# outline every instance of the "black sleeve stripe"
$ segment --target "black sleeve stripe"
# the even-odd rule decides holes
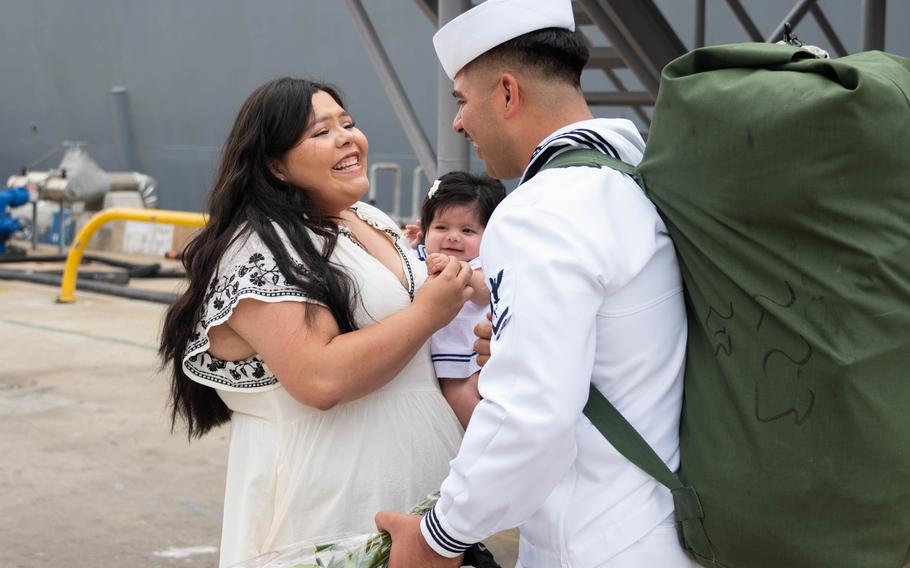
[[[431,357],[469,357],[473,356],[477,354],[476,352],[471,352],[469,353],[434,353]]]
[[[457,554],[464,552],[460,549],[453,548],[446,544],[438,533],[433,523],[427,518],[426,526],[430,535],[439,547],[452,553]]]
[[[427,523],[427,527],[431,535],[440,547],[455,553],[461,553],[470,548],[471,544],[464,543],[449,536],[441,527],[435,515],[435,510],[431,509],[426,515]]]

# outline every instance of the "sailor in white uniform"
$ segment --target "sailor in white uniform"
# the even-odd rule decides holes
[[[588,51],[574,29],[571,0],[488,0],[447,24],[434,38],[437,53],[454,86],[460,109],[452,126],[472,140],[492,177],[522,178],[519,186],[496,209],[486,229],[480,253],[492,295],[493,329],[490,358],[480,374],[481,397],[435,508],[422,518],[386,513],[377,514],[377,524],[393,537],[392,568],[458,566],[457,558],[468,546],[503,530],[520,526],[519,566],[527,568],[571,567],[668,568],[696,566],[677,541],[671,492],[619,454],[583,414],[591,383],[611,401],[673,471],[679,467],[679,427],[686,339],[686,323],[681,280],[674,249],[656,209],[632,179],[615,170],[580,167],[541,169],[550,159],[573,147],[591,148],[636,165],[645,146],[635,126],[627,120],[592,119],[578,82]]]

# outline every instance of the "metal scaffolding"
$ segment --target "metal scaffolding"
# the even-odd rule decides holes
[[[369,58],[379,78],[421,166],[433,176],[436,171],[436,156],[432,146],[420,123],[397,74],[375,30],[369,17],[360,0],[345,0],[351,14],[355,27],[364,44]]]
[[[630,107],[646,126],[651,121],[647,109],[655,102],[662,68],[670,61],[691,49],[706,45],[706,0],[693,0],[695,19],[694,45],[686,47],[653,0],[574,0],[576,22],[590,48],[591,54],[587,69],[601,70],[614,89],[607,91],[585,91],[590,105]],[[457,108],[450,97],[451,83],[440,67],[438,71],[437,124],[436,151],[430,144],[360,0],[346,0],[365,48],[426,175],[431,179],[451,170],[468,168],[470,151],[468,142],[450,129]],[[781,40],[786,22],[794,29],[808,16],[815,20],[836,55],[845,56],[848,51],[825,14],[822,0],[799,0],[782,16],[779,24],[764,36],[740,0],[724,0],[744,30],[743,41],[770,42]],[[857,19],[862,27],[862,50],[884,49],[886,9],[886,0],[863,0],[861,13]],[[416,5],[437,28],[443,25],[478,2],[470,0],[414,0]],[[616,72],[627,68],[642,86],[640,91],[629,90]],[[610,44],[598,46],[584,29],[593,25]]]
[[[455,133],[451,126],[458,108],[451,96],[451,82],[440,66],[437,70],[437,142],[435,152],[416,115],[398,76],[360,0],[346,0],[357,30],[386,93],[390,100],[408,139],[418,158],[423,172],[430,180],[450,171],[469,169],[470,145],[464,137]],[[470,8],[470,0],[439,0],[434,2],[418,1],[418,6],[440,27]]]

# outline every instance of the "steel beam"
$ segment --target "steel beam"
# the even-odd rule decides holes
[[[573,2],[573,15],[575,22],[576,26],[590,25],[595,24],[590,18],[587,12],[575,2]]]
[[[656,97],[659,79],[653,65],[648,65],[640,56],[632,46],[625,41],[623,35],[613,21],[602,8],[596,0],[578,0],[589,16],[623,59],[629,69],[633,72],[645,89]]]
[[[593,47],[589,37],[583,33],[583,38],[589,50],[590,55],[586,69],[594,70],[598,69],[603,73],[619,92],[625,93],[629,91],[619,76],[614,69],[617,68],[626,68],[625,64],[612,47]],[[642,120],[644,124],[650,124],[650,116],[639,106],[632,106],[633,110]],[[650,100],[648,104],[652,104]]]
[[[832,46],[838,57],[846,56],[848,52],[831,24],[822,10],[816,3],[811,8],[811,13],[822,31]]]
[[[687,51],[685,46],[652,0],[599,0],[597,3],[612,25],[600,28],[609,40],[639,79],[647,72],[649,79],[641,84],[653,97],[657,98],[657,87],[660,83],[660,73],[664,66]],[[628,56],[629,47],[634,52],[639,63],[633,65]],[[587,1],[582,2],[582,7],[591,2]]]
[[[360,0],[346,0],[346,4],[351,14],[356,29],[365,47],[368,56],[377,74],[410,143],[421,165],[429,172],[436,172],[436,159],[432,146],[422,127],[388,56],[384,49],[374,28]]]
[[[660,76],[660,72],[663,66],[686,51],[684,46],[658,9],[651,0],[637,0],[633,2],[618,0],[579,0],[580,4],[585,10],[637,78],[647,92],[656,97]]]
[[[585,97],[589,105],[598,106],[632,106],[649,105],[653,104],[654,100],[650,93],[644,92],[616,91],[605,92],[601,91],[586,91]]]
[[[738,0],[726,0],[728,5],[731,9],[736,17],[747,33],[754,42],[763,42],[764,40],[761,33],[748,14],[742,5]]]
[[[429,179],[435,179],[448,172],[458,170],[468,170],[470,166],[470,158],[471,146],[465,137],[453,131],[452,126],[458,107],[452,95],[452,82],[442,69],[441,65],[437,64],[437,157],[435,167],[431,169],[423,165]],[[470,0],[438,0],[438,22],[441,27],[471,7]]]
[[[697,48],[705,46],[706,30],[706,0],[696,0],[695,28],[694,39],[695,47]]]
[[[877,50],[884,50],[885,22],[886,3],[885,0],[863,0],[863,20],[862,51]]]
[[[610,47],[589,47],[590,56],[587,65],[590,68],[608,69],[625,68],[625,63],[614,48]]]
[[[784,18],[781,22],[767,38],[766,40],[768,43],[779,41],[783,38],[784,28],[788,22],[794,30],[803,18],[816,3],[816,0],[799,0],[793,7]]]
[[[421,10],[427,17],[435,28],[437,26],[438,16],[438,0],[415,0],[415,2]]]
[[[618,75],[611,69],[603,69],[602,71],[613,84],[619,92],[625,93],[630,91],[628,89]],[[632,109],[646,125],[650,125],[650,117],[641,106],[633,106]],[[647,104],[653,104],[651,101]]]
[[[687,50],[659,9],[652,0],[600,0],[600,4],[609,16],[613,18],[629,44],[633,46],[646,61],[653,66],[659,76],[663,67],[672,60],[684,54]]]

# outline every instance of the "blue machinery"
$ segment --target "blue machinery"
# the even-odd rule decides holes
[[[25,227],[20,221],[11,215],[10,209],[27,204],[30,200],[30,193],[26,187],[13,187],[0,190],[0,255],[9,253],[7,242],[17,232],[22,231]]]

